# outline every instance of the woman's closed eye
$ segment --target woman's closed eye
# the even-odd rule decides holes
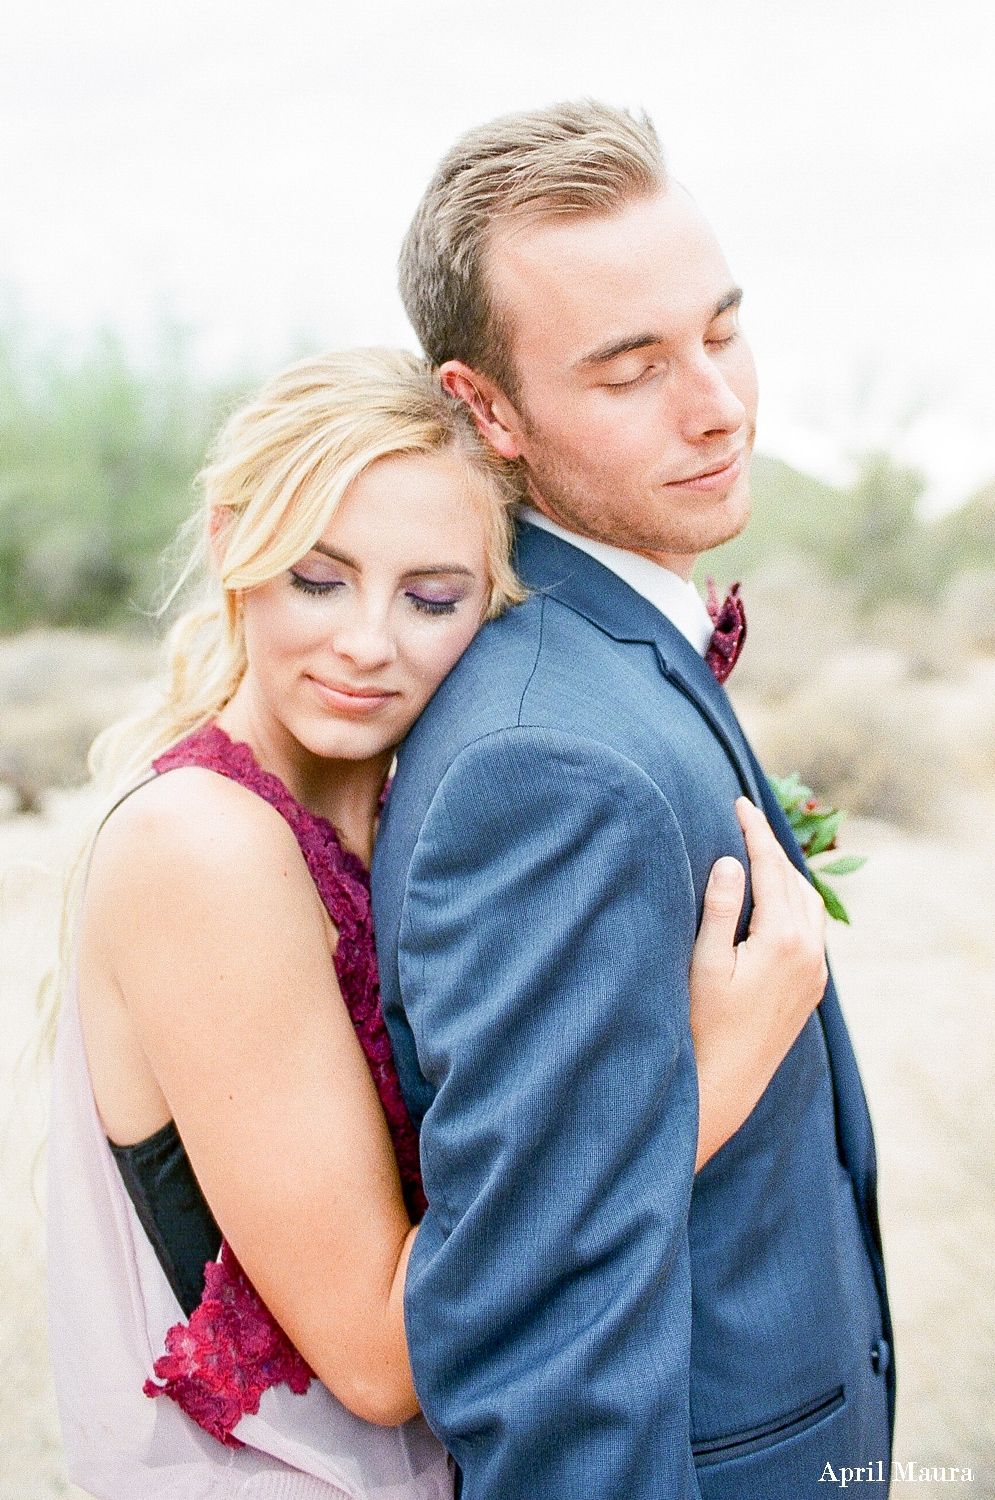
[[[289,570],[289,580],[292,587],[303,593],[314,596],[326,596],[346,586],[346,580],[322,558],[312,563],[311,559]],[[449,584],[434,588],[430,582],[417,587],[404,589],[404,596],[415,610],[430,616],[451,616],[466,596],[466,592]]]
[[[332,591],[343,586],[345,581],[340,578],[319,578],[307,576],[308,574],[291,569],[290,574],[291,586],[305,593],[315,595],[326,595]]]
[[[305,593],[315,595],[325,595],[344,586],[345,582],[341,568],[335,559],[330,558],[315,550],[302,557],[288,572],[291,586]]]
[[[416,610],[429,615],[452,615],[465,597],[464,593],[449,592],[434,594],[429,592],[410,589],[406,591],[406,596]]]

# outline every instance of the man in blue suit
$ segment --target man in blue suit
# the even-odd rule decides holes
[[[745,1122],[697,1173],[698,1083],[689,1020],[689,966],[710,869],[724,855],[746,858],[734,801],[744,794],[763,810],[792,861],[804,863],[724,692],[703,658],[712,626],[689,580],[696,556],[739,532],[749,516],[748,470],[757,401],[753,364],[737,325],[738,292],[714,238],[689,196],[667,177],[650,122],[592,103],[511,116],[468,134],[444,160],[424,197],[401,254],[402,296],[427,353],[496,451],[520,466],[530,499],[519,526],[517,564],[530,598],[481,632],[407,739],[378,840],[372,877],[384,1008],[408,1105],[419,1126],[429,1211],[416,1240],[407,1279],[406,1316],[415,1384],[428,1420],[459,1462],[465,1500],[784,1500],[826,1494],[824,1474],[859,1469],[864,1491],[887,1492],[894,1388],[871,1129],[859,1077],[832,981]]]

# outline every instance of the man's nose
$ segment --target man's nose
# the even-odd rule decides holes
[[[714,360],[702,349],[688,362],[683,373],[682,413],[685,429],[684,436],[689,441],[698,441],[711,435],[737,432],[746,420],[746,407]]]

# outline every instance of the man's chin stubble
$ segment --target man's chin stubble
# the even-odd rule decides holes
[[[580,516],[572,524],[568,521],[563,522],[569,529],[584,531],[599,541],[645,555],[662,554],[671,557],[696,557],[730,541],[740,534],[750,519],[749,500],[736,513],[722,517],[690,517],[684,524],[668,519],[651,517],[637,520],[628,516],[613,516],[605,522],[599,517],[596,526],[585,523]]]
[[[582,491],[575,478],[551,465],[542,473],[525,464],[524,473],[530,503],[567,529],[601,542],[645,555],[660,553],[675,557],[695,557],[733,539],[744,529],[750,518],[751,506],[749,491],[737,496],[731,510],[725,510],[733,496],[727,496],[706,515],[692,513],[676,517],[665,514],[666,502],[650,497],[640,514],[608,513],[599,497]]]

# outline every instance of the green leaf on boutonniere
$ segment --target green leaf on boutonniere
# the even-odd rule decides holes
[[[820,831],[821,823],[819,817],[805,813],[800,807],[788,812],[789,820],[799,843],[805,852],[809,852],[812,841]]]
[[[834,919],[849,925],[850,919],[847,911],[833,889],[810,870],[811,879],[814,886],[823,900],[828,914]]]
[[[811,790],[801,783],[799,775],[795,772],[784,778],[768,777],[782,807],[789,815],[795,813],[800,815],[804,805],[811,798]]]
[[[847,855],[819,867],[820,875],[840,876],[855,872],[862,868],[867,862],[867,856]]]
[[[822,898],[828,913],[833,919],[849,924],[848,913],[833,889],[823,878],[843,876],[859,870],[866,862],[865,856],[845,855],[816,867],[812,862],[814,858],[835,849],[838,832],[846,816],[845,812],[839,809],[822,807],[808,786],[803,785],[798,772],[783,778],[769,777],[770,784],[794,832],[804,856],[812,882]]]
[[[846,815],[843,811],[836,810],[821,817],[817,828],[807,843],[805,853],[810,857],[820,854],[834,847],[839,829]]]

